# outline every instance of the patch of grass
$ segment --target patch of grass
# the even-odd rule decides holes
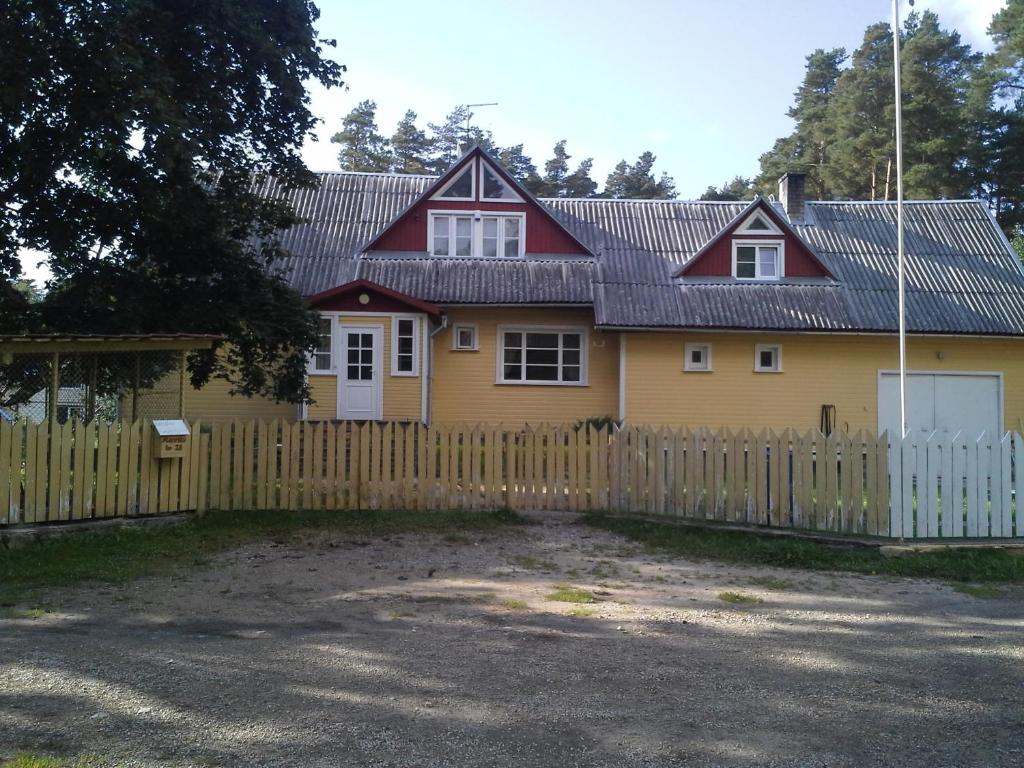
[[[749,582],[754,585],[759,586],[774,591],[785,591],[791,589],[795,586],[794,582],[788,579],[780,578],[772,576],[755,576],[749,578]]]
[[[760,598],[742,593],[731,591],[723,591],[718,594],[718,599],[731,604],[740,605],[750,605],[763,602]]]
[[[473,541],[471,537],[461,533],[456,533],[448,533],[443,536],[443,540],[448,543],[469,544]]]
[[[585,618],[593,616],[596,611],[592,608],[578,606],[568,610],[568,615],[580,618]]]
[[[597,601],[596,597],[590,592],[565,584],[557,584],[552,592],[547,595],[548,600],[553,601],[571,603],[593,603]]]
[[[594,527],[624,535],[655,551],[667,551],[679,556],[745,564],[911,577],[946,579],[958,582],[991,582],[1024,583],[1024,557],[1016,557],[999,550],[947,550],[896,558],[885,558],[874,548],[837,547],[800,539],[742,532],[695,528],[596,513],[584,516],[585,522]]]
[[[525,600],[517,599],[507,599],[501,602],[501,606],[509,610],[528,610],[529,606]]]
[[[510,563],[525,570],[552,571],[557,570],[558,566],[554,562],[537,558],[530,556],[514,556],[508,559]]]
[[[981,599],[997,599],[1005,597],[1008,595],[1007,591],[996,586],[959,583],[953,585],[953,589],[957,592]]]
[[[497,596],[492,591],[472,594],[461,593],[447,594],[426,594],[409,596],[407,599],[415,603],[463,604],[488,604],[493,602]]]
[[[35,607],[26,609],[13,607],[0,608],[0,618],[15,619],[37,619],[49,612],[45,608]]]
[[[163,575],[200,562],[215,562],[214,554],[255,541],[298,542],[316,533],[368,537],[402,533],[458,533],[464,530],[485,531],[523,522],[523,518],[509,511],[478,513],[457,511],[441,512],[399,511],[239,511],[215,512],[190,518],[182,524],[115,528],[43,539],[0,550],[0,605],[11,605],[37,590],[87,582],[123,583],[142,576]]]
[[[89,768],[97,764],[94,758],[79,758],[69,761],[27,753],[19,753],[9,760],[0,763],[0,768]]]

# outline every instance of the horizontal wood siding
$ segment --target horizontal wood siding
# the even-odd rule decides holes
[[[276,403],[271,399],[255,397],[251,398],[230,394],[230,383],[219,379],[214,379],[198,390],[186,384],[185,395],[185,414],[187,419],[200,419],[204,422],[227,421],[238,418],[247,419],[254,418],[271,419],[275,418],[292,419],[297,417],[300,406],[290,403]]]
[[[756,429],[819,428],[821,404],[835,404],[837,429],[876,431],[878,427],[877,406],[878,370],[899,368],[896,337],[864,336],[708,333],[629,333],[626,345],[626,417],[630,422]],[[943,371],[998,371],[1004,374],[1004,430],[1019,430],[1024,422],[1024,340],[967,339],[911,336],[908,340],[908,368],[918,370]],[[712,349],[712,372],[683,372],[684,345],[688,342],[709,343]],[[754,373],[754,345],[759,344],[781,344],[783,373]]]
[[[332,420],[337,418],[337,375],[310,375],[309,380],[310,392],[314,402],[307,406],[307,419],[314,420]]]
[[[434,367],[432,420],[441,422],[476,421],[511,424],[554,422],[616,415],[618,398],[618,334],[594,331],[591,310],[542,308],[452,308],[448,311],[449,328],[434,338]],[[498,325],[580,326],[589,330],[589,373],[587,386],[497,385]],[[453,327],[465,323],[476,324],[479,349],[475,351],[455,351],[451,349]]]

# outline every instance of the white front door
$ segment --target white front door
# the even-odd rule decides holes
[[[338,398],[338,411],[340,419],[365,420],[382,420],[382,366],[383,330],[381,326],[359,326],[341,325],[340,330],[341,353]]]

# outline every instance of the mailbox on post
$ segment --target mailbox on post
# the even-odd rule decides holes
[[[169,420],[153,420],[154,457],[162,459],[169,458],[183,458],[187,452],[190,434],[189,426],[184,420],[173,419]]]

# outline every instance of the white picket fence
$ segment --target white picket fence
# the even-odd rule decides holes
[[[971,538],[1024,537],[1024,511],[1018,505],[1024,483],[1024,439],[1019,433],[1009,432],[1000,437],[984,432],[976,436],[961,432],[954,434],[934,432],[930,434],[914,433],[899,441],[891,440],[889,448],[890,509],[890,536],[906,538],[966,537]]]

